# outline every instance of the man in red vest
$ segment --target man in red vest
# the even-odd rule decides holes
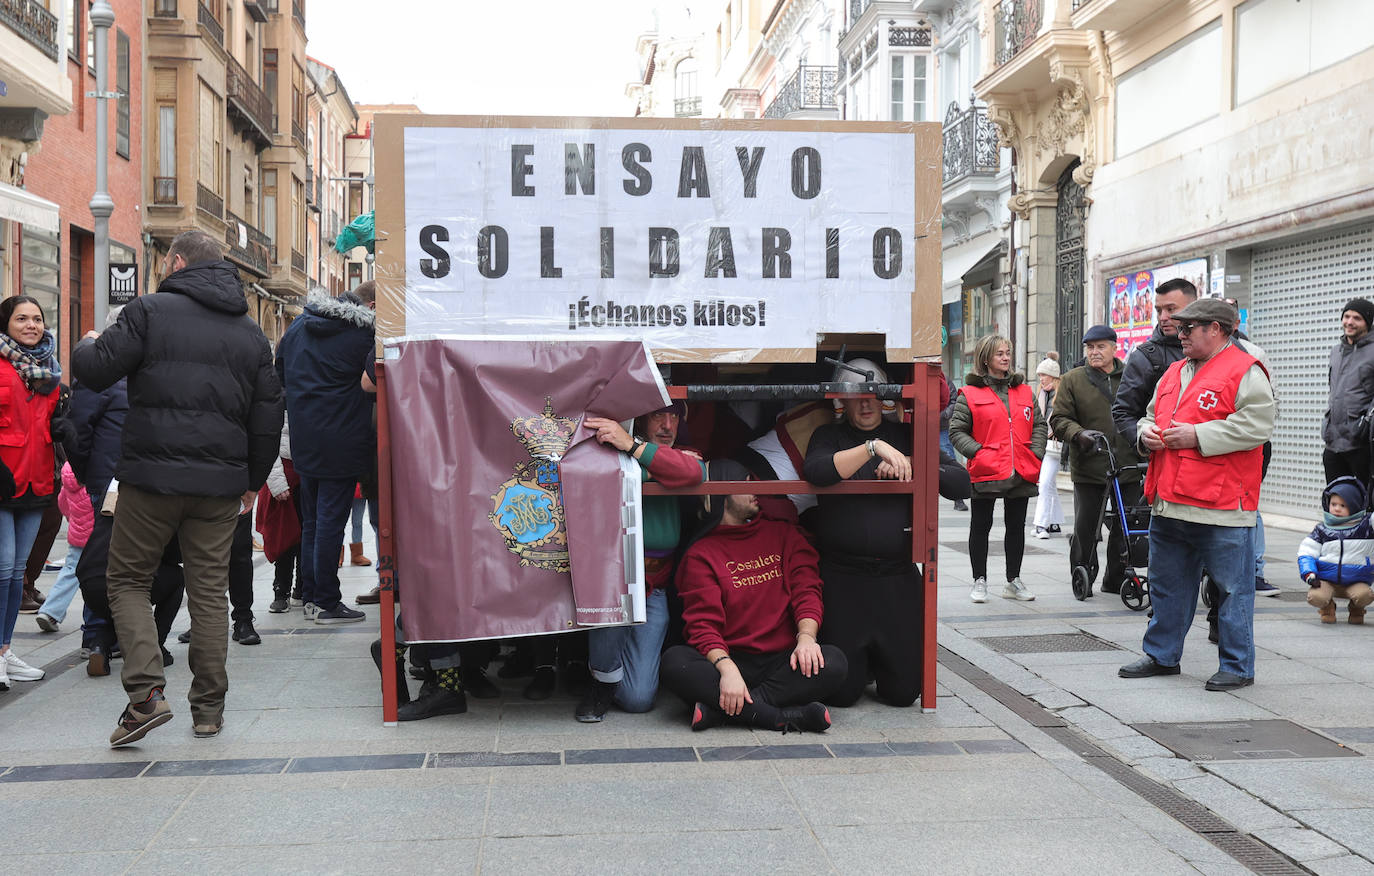
[[[1171,365],[1159,382],[1145,415],[1138,423],[1138,444],[1151,455],[1144,493],[1152,503],[1150,534],[1150,590],[1153,612],[1143,640],[1144,657],[1119,669],[1120,677],[1131,678],[1178,674],[1184,639],[1193,620],[1204,561],[1222,599],[1219,611],[1219,670],[1205,684],[1207,690],[1225,691],[1251,685],[1254,680],[1253,608],[1255,595],[1253,533],[1262,477],[1262,446],[1272,434],[1276,409],[1270,380],[1262,365],[1232,341],[1237,311],[1221,299],[1201,298],[1174,314],[1185,358]]]

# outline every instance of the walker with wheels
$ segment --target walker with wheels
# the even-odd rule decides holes
[[[1084,548],[1081,554],[1095,564],[1098,544],[1101,540],[1101,527],[1106,518],[1108,498],[1111,498],[1112,511],[1122,532],[1122,557],[1125,571],[1121,584],[1120,596],[1124,605],[1134,611],[1140,611],[1150,607],[1148,576],[1135,571],[1137,566],[1148,567],[1150,504],[1128,505],[1124,504],[1119,477],[1133,468],[1143,475],[1147,464],[1143,462],[1123,467],[1118,463],[1107,436],[1099,436],[1092,447],[1096,451],[1105,451],[1108,458],[1107,478],[1111,489],[1103,492],[1103,498],[1098,511],[1098,521],[1092,546]],[[1092,570],[1080,564],[1071,569],[1071,584],[1075,598],[1082,601],[1092,594]]]

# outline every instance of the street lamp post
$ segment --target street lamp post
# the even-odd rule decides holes
[[[108,35],[115,19],[115,12],[107,0],[95,0],[90,10],[90,19],[93,30],[96,77],[96,92],[86,94],[96,98],[96,189],[88,205],[94,219],[94,320],[96,330],[103,330],[108,310],[109,296],[109,220],[114,208],[114,203],[108,191],[107,167],[108,101],[120,95],[108,91],[108,63],[107,59]]]

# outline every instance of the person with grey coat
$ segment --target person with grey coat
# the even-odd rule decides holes
[[[1356,298],[1347,303],[1341,314],[1342,338],[1331,351],[1329,361],[1329,405],[1323,421],[1322,436],[1324,444],[1323,463],[1327,484],[1342,476],[1352,476],[1368,484],[1371,474],[1371,454],[1366,425],[1363,435],[1360,420],[1374,407],[1374,336],[1369,333],[1374,324],[1374,304],[1363,298]]]

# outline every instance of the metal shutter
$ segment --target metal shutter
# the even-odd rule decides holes
[[[1279,415],[1273,438],[1274,453],[1261,494],[1261,510],[1313,519],[1319,514],[1319,497],[1324,484],[1321,425],[1328,398],[1327,362],[1331,348],[1340,338],[1340,307],[1351,298],[1374,295],[1374,224],[1363,224],[1254,249],[1252,265],[1253,287],[1250,334],[1266,353],[1279,402]]]

